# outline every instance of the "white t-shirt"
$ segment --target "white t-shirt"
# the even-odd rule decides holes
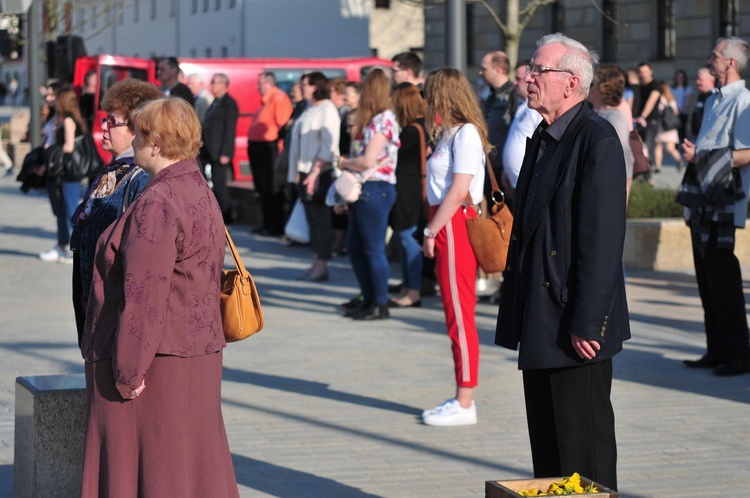
[[[449,132],[445,132],[427,163],[427,198],[429,205],[436,206],[442,203],[451,187],[455,173],[469,174],[473,176],[470,185],[470,194],[473,202],[476,206],[482,201],[484,193],[485,161],[485,155],[481,139],[475,126],[471,124],[466,124],[462,126],[455,126]]]

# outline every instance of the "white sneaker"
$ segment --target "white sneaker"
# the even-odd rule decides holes
[[[450,426],[473,425],[477,423],[477,416],[475,403],[472,401],[470,408],[463,408],[457,400],[454,398],[448,400],[441,404],[430,410],[425,410],[422,415],[423,422],[427,425],[434,426]]]
[[[42,261],[49,262],[54,262],[68,264],[73,264],[73,259],[67,250],[61,250],[58,245],[49,250],[39,253],[39,257]]]

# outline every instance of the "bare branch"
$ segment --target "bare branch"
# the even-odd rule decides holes
[[[478,3],[484,7],[489,14],[499,27],[505,36],[508,36],[508,28],[506,24],[502,20],[499,16],[486,0],[475,0],[471,3]]]
[[[526,6],[519,10],[519,16],[527,16],[532,17],[535,11],[540,7],[554,3],[558,0],[531,0]]]
[[[519,17],[523,16],[523,19],[519,19],[519,33],[521,33],[525,28],[531,20],[538,9],[545,6],[555,3],[556,0],[535,0],[531,2],[519,12]]]
[[[629,27],[628,23],[619,22],[604,11],[596,1],[597,0],[590,0],[595,9],[606,19],[615,24],[619,26],[625,27]]]

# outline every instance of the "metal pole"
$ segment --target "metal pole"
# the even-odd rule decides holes
[[[29,96],[30,114],[30,134],[31,147],[35,148],[41,145],[41,138],[40,134],[41,124],[41,101],[39,92],[39,88],[41,83],[40,72],[40,28],[39,24],[40,16],[39,10],[40,2],[36,0],[32,2],[27,14],[28,45],[27,56],[28,92]]]
[[[447,63],[465,73],[467,69],[466,42],[466,5],[465,0],[447,0],[446,5],[446,11]]]

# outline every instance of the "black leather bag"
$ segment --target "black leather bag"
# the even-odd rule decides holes
[[[678,115],[671,106],[672,105],[667,105],[660,114],[662,128],[667,131],[680,128],[681,123],[680,119]]]
[[[64,155],[63,162],[63,168],[64,176],[72,180],[79,180],[96,176],[104,166],[104,164],[99,155],[93,138],[88,134],[84,134],[76,137],[74,149],[72,153]]]

